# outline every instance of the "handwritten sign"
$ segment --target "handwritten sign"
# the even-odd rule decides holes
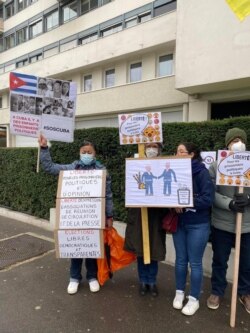
[[[68,170],[64,171],[61,171],[59,176],[58,185],[57,198],[78,198],[83,197],[87,198],[96,197],[105,197],[106,174],[106,170]]]
[[[205,165],[208,170],[210,166],[215,160],[216,162],[216,153],[215,151],[211,151],[207,152],[203,151],[204,152],[201,152],[202,161]]]
[[[105,198],[73,198],[69,199],[65,199],[57,199],[56,210],[56,227],[59,229],[101,229],[105,228]]]
[[[103,258],[104,254],[103,231],[101,230],[55,230],[56,253],[56,257],[59,258]]]
[[[217,185],[236,186],[250,187],[250,152],[246,151],[247,152],[234,152],[226,150],[219,150],[218,153],[218,157],[217,172],[216,183]]]
[[[9,77],[10,89],[10,130],[11,134],[35,137],[42,131],[48,139],[58,141],[69,142],[73,142],[74,127],[75,121],[76,98],[77,88],[75,82],[39,77],[22,73],[11,72]]]
[[[119,121],[119,129],[120,143],[121,145],[128,144],[135,144],[151,142],[162,142],[162,133],[161,112],[150,112],[152,113],[147,113],[125,114],[119,115],[118,119]]]
[[[193,201],[192,177],[191,166],[191,158],[163,157],[162,158],[152,159],[141,158],[131,159],[126,159],[125,203],[126,207],[193,207]]]

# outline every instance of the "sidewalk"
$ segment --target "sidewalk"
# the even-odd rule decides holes
[[[200,302],[200,308],[194,316],[190,317],[182,315],[180,311],[172,309],[172,302],[175,290],[174,283],[174,272],[173,267],[166,264],[160,263],[158,284],[160,296],[154,299],[149,295],[142,297],[138,295],[137,272],[135,264],[115,273],[114,277],[104,285],[99,293],[91,294],[85,279],[76,295],[71,296],[66,293],[69,271],[69,260],[55,258],[55,253],[52,245],[52,250],[48,250],[45,254],[25,260],[20,263],[1,270],[0,275],[0,333],[80,333],[84,332],[99,333],[152,333],[156,332],[181,333],[206,333],[217,332],[224,333],[233,332],[237,333],[244,332],[250,332],[250,316],[238,302],[237,307],[236,328],[230,329],[230,310],[231,284],[220,307],[217,311],[209,310],[206,306],[206,300],[209,295],[210,281],[205,276],[203,293]],[[42,228],[5,217],[0,217],[0,241],[17,235],[31,233],[30,235],[42,238],[49,245],[49,240],[53,240],[53,233]],[[0,261],[3,251],[3,242],[0,242]]]

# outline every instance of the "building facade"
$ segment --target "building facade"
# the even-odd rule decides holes
[[[163,122],[182,121],[202,121],[218,117],[218,109],[227,109],[227,105],[236,103],[241,110],[243,101],[247,106],[250,99],[250,70],[248,64],[250,53],[250,16],[241,23],[236,17],[224,0],[188,0],[157,0],[153,1],[143,0],[124,1],[120,0],[75,0],[71,1],[41,0],[0,0],[0,129],[1,137],[6,136],[5,145],[9,147],[37,145],[36,140],[26,137],[11,135],[9,129],[10,122],[9,101],[9,72],[14,71],[44,77],[75,81],[77,86],[76,128],[102,127],[118,126],[118,114],[124,113],[161,111]],[[242,114],[237,111],[237,115],[248,114],[243,109]]]

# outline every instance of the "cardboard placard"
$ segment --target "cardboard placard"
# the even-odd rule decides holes
[[[105,198],[63,198],[61,199],[57,199],[56,204],[56,229],[105,229]]]
[[[79,198],[83,197],[88,198],[101,197],[105,197],[106,185],[106,170],[99,170],[93,169],[95,170],[71,170],[61,171],[59,175],[58,183],[57,198]]]
[[[192,173],[191,168],[191,157],[178,158],[173,156],[153,159],[144,158],[126,159],[125,207],[193,207],[193,202]]]
[[[90,230],[87,229],[83,230],[70,229],[72,230],[55,230],[55,234],[56,256],[58,258],[104,258],[104,252],[103,231],[94,229]]]

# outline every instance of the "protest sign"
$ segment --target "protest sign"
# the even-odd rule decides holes
[[[56,210],[56,228],[61,229],[105,229],[105,198],[66,198],[64,199],[57,199]]]
[[[149,113],[143,113],[127,114],[123,114],[118,116],[119,124],[119,131],[120,143],[121,145],[130,144],[137,144],[151,142],[162,142],[162,134],[161,113],[159,112],[153,112]]]
[[[210,166],[213,162],[217,161],[216,160],[216,153],[215,151],[211,151],[207,152],[203,151],[204,152],[201,152],[202,161],[205,165],[208,170]]]
[[[69,142],[73,142],[76,101],[76,83],[63,80],[59,80],[48,78],[44,78],[26,74],[10,72],[10,130],[11,134],[35,137],[37,137],[41,131],[48,139],[58,141]]]
[[[77,198],[84,197],[86,198],[105,197],[106,179],[106,170],[99,170],[93,169],[95,170],[73,170],[61,171],[59,175],[58,185],[57,198]]]
[[[103,234],[102,230],[97,230],[91,229],[93,230],[55,230],[56,255],[57,258],[104,258],[104,249]]]
[[[236,152],[225,150],[219,150],[218,153],[218,160],[216,180],[216,184],[218,185],[237,186],[250,187],[250,152],[247,151],[243,152]]]
[[[140,159],[126,159],[125,206],[128,207],[193,207],[193,201],[192,177],[191,164],[191,158],[163,157],[162,158],[152,159],[138,158]]]

